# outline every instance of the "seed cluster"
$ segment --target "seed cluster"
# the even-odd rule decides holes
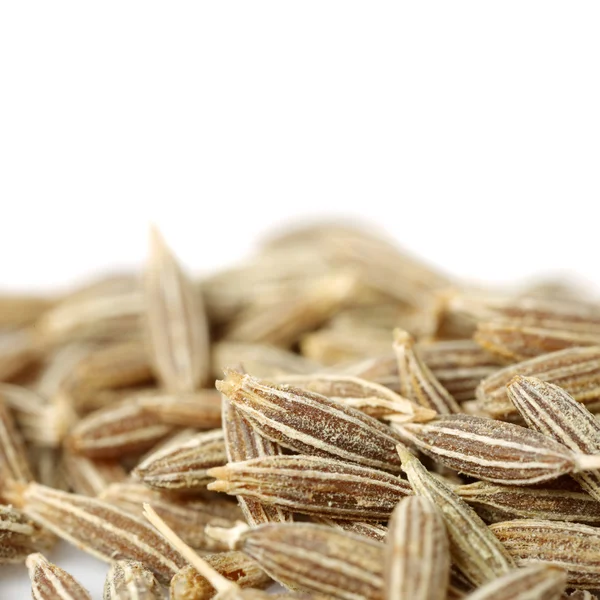
[[[59,297],[0,296],[0,564],[20,563],[29,570],[33,597],[39,600],[90,600],[84,585],[46,558],[59,538],[108,563],[103,600],[175,600],[297,598],[356,600],[594,600],[600,583],[600,304],[569,285],[551,281],[512,291],[476,289],[437,272],[369,231],[324,223],[268,238],[249,262],[198,281],[188,275],[156,230],[152,230],[149,259],[142,277],[124,273],[98,279]],[[277,582],[287,591],[277,594],[267,589]]]

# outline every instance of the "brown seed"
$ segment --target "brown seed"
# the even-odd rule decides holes
[[[22,489],[15,489],[14,500],[20,504],[25,514],[29,516],[60,537],[82,550],[107,562],[122,559],[131,559],[140,561],[153,571],[159,580],[166,584],[186,561],[152,528],[142,520],[106,502],[84,496],[54,490],[38,484],[31,483]]]
[[[222,402],[222,420],[227,458],[231,463],[261,457],[280,455],[283,449],[277,444],[263,437],[256,431],[252,427],[239,410],[235,408],[227,397],[223,395]],[[273,505],[266,505],[254,498],[238,494],[237,499],[247,523],[252,526],[270,522],[284,522],[293,520],[292,514],[284,508]]]
[[[182,269],[157,230],[153,228],[151,232],[150,257],[145,276],[145,325],[150,344],[149,348],[156,371],[168,390],[176,392],[191,392],[207,384],[210,378],[210,358],[208,324],[201,296]]]
[[[255,559],[272,578],[291,590],[321,593],[342,600],[380,599],[383,589],[383,567],[384,545],[368,539],[332,528],[308,523],[282,523],[262,525],[242,533],[235,542],[235,547]]]
[[[558,566],[549,564],[541,564],[515,570],[487,584],[468,596],[467,600],[559,600],[566,586],[566,572]]]
[[[33,479],[33,476],[28,461],[25,445],[21,436],[15,425],[9,408],[4,402],[2,396],[2,392],[0,389],[0,482],[10,478],[15,481],[25,483]]]
[[[0,297],[0,328],[5,329],[12,329],[30,325],[55,303],[55,299],[36,295],[14,294],[3,294]]]
[[[164,596],[162,588],[152,573],[141,562],[128,560],[119,560],[112,564],[106,578],[103,593],[103,600],[163,600]]]
[[[584,346],[596,346],[600,344],[600,333],[592,333],[585,330],[577,331],[558,328],[548,328],[529,325],[522,320],[515,319],[511,320],[493,321],[480,323],[473,339],[485,349],[508,362],[523,361],[533,357],[573,347]]]
[[[452,491],[445,483],[429,474],[417,458],[400,445],[398,450],[402,460],[403,468],[416,495],[428,497],[441,511],[445,521],[450,544],[451,553],[455,566],[460,569],[467,579],[475,585],[479,585],[508,573],[515,565],[507,551],[491,533],[487,526],[467,504]]]
[[[102,458],[107,459],[120,457],[126,454],[134,454],[139,453],[150,448],[170,433],[175,427],[161,422],[160,418],[146,411],[135,398],[117,403],[98,410],[81,419],[72,429],[65,443],[71,451],[93,458]]]
[[[508,520],[512,518],[533,518],[550,520],[571,521],[596,525],[600,525],[600,504],[587,493],[561,489],[545,489],[537,487],[504,486],[485,482],[478,482],[458,487],[453,491],[475,508],[482,507],[487,510],[498,511],[504,516],[501,520]]]
[[[51,563],[40,553],[35,553],[28,556],[26,562],[32,586],[32,597],[36,600],[92,600],[89,592],[67,572],[55,565]]]
[[[182,538],[185,543],[196,549],[213,552],[229,549],[226,544],[208,536],[204,530],[207,525],[225,528],[233,527],[243,516],[237,505],[226,498],[215,495],[178,497],[164,494],[148,488],[144,484],[132,482],[124,482],[111,485],[99,496],[100,499],[119,507],[136,516],[142,516],[142,508],[144,503],[150,503],[157,513],[178,536]]]
[[[226,380],[217,382],[217,387],[263,436],[297,452],[319,456],[337,458],[388,471],[399,472],[400,466],[395,447],[400,439],[391,429],[361,412],[328,399],[323,396],[287,386],[272,385],[233,371],[228,371]]]
[[[358,535],[366,537],[378,542],[384,542],[388,532],[387,527],[379,523],[375,523],[356,521],[342,520],[313,516],[312,520],[316,523],[339,529]]]
[[[535,377],[543,381],[557,385],[573,396],[574,399],[584,404],[592,411],[600,407],[600,346],[576,347],[545,354],[504,368],[483,380],[477,388],[476,394],[479,405],[493,418],[504,418],[518,414],[508,394],[506,387],[516,375]]]
[[[99,460],[95,460],[64,450],[62,456],[62,464],[61,466],[64,477],[70,489],[76,493],[93,497],[96,496],[106,489],[110,484],[120,481],[124,481],[127,477],[127,473],[121,464],[116,461]]]
[[[15,330],[17,331],[0,332],[0,381],[9,381],[13,378],[21,373],[34,362],[37,356],[37,347],[35,338],[31,332],[24,330]]]
[[[584,454],[600,454],[600,423],[582,404],[577,402],[566,392],[559,387],[535,378],[516,376],[507,387],[508,394],[517,409],[530,427],[552,438],[574,452],[580,452]],[[577,482],[596,499],[600,501],[600,470],[593,470],[573,475]]]
[[[554,563],[567,570],[567,584],[571,587],[587,589],[598,589],[600,585],[600,529],[584,525],[568,522],[526,519],[520,519],[491,525],[490,529],[520,566],[526,565],[534,561],[542,561]]]
[[[466,415],[443,415],[427,424],[398,424],[398,432],[407,444],[411,444],[451,469],[485,480],[508,485],[525,485],[550,480],[574,471],[577,467],[574,455],[565,447],[546,436],[518,425],[481,417]]]
[[[401,394],[408,399],[427,408],[432,409],[441,414],[460,413],[460,407],[451,395],[442,386],[421,358],[418,351],[415,347],[415,342],[412,336],[404,331],[398,329],[394,331],[394,342],[393,346],[397,357]]]
[[[370,381],[347,375],[314,373],[314,374],[290,376],[286,375],[275,378],[278,383],[286,384],[325,396],[332,400],[345,404],[363,412],[375,418],[384,418],[392,414],[396,422],[413,421],[427,421],[435,416],[436,412],[405,399],[388,388]]]
[[[211,477],[207,475],[207,471],[213,467],[219,466],[227,462],[223,433],[220,429],[197,434],[182,443],[170,444],[146,457],[133,471],[133,476],[147,485],[157,490],[193,492],[205,490],[207,483],[211,482]]]
[[[385,600],[403,600],[407,598],[418,600],[445,600],[449,583],[450,567],[450,552],[445,523],[438,508],[428,498],[416,496],[407,498],[401,501],[394,510],[389,523],[389,532],[387,537],[385,561]]]
[[[263,503],[276,504],[295,512],[352,520],[369,520],[378,521],[387,519],[400,499],[412,493],[410,486],[404,481],[385,472],[359,466],[333,459],[310,456],[299,455],[295,456],[271,456],[235,463],[211,469],[208,474],[218,480],[208,485],[207,489],[256,498]]]

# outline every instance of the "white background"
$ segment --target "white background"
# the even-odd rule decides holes
[[[115,265],[139,265],[144,258],[148,223],[156,222],[179,255],[192,268],[205,272],[244,255],[263,232],[301,218],[320,214],[352,216],[379,224],[407,247],[454,273],[491,281],[521,280],[540,270],[576,274],[599,285],[600,43],[597,2],[310,2],[136,2],[104,0],[100,2],[2,2],[0,10],[0,286],[12,289],[47,289]],[[104,570],[58,555],[55,559],[81,576],[98,598]],[[26,582],[20,592],[0,584],[1,598],[26,597]]]

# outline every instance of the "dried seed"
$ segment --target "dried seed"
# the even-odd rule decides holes
[[[91,600],[91,596],[88,591],[84,588],[67,572],[55,565],[51,563],[40,553],[35,553],[28,556],[26,562],[32,586],[32,597],[36,600]]]
[[[567,570],[567,583],[569,587],[596,589],[600,588],[600,529],[575,523],[541,520],[520,519],[491,525],[490,529],[521,567],[535,561],[550,562]]]
[[[0,381],[8,381],[21,373],[35,361],[37,354],[36,342],[32,333],[24,330],[18,330],[16,331],[4,331],[0,333]]]
[[[206,555],[202,557],[210,566],[227,579],[234,582],[241,588],[264,588],[273,583],[271,579],[258,565],[253,559],[238,551],[232,551]],[[216,591],[209,581],[191,566],[186,566],[177,573],[173,578],[170,585],[170,600],[207,600],[215,595]]]
[[[403,499],[394,510],[389,523],[389,533],[387,537],[385,561],[385,600],[403,600],[407,598],[418,600],[446,600],[450,571],[450,552],[445,523],[438,508],[427,498],[418,496]]]
[[[475,391],[481,380],[492,375],[498,371],[500,363],[496,357],[471,340],[460,340],[438,341],[418,344],[417,348],[423,361],[443,387],[452,395],[457,402],[469,401],[475,398]]]
[[[26,514],[60,537],[84,551],[106,562],[122,559],[138,560],[152,570],[161,582],[167,583],[176,572],[185,564],[185,560],[153,529],[142,520],[106,502],[84,496],[58,491],[35,483],[31,483],[22,489],[15,489],[14,501],[20,505]]]
[[[523,361],[533,357],[577,346],[596,346],[600,344],[600,333],[587,333],[585,329],[577,331],[530,326],[520,320],[515,319],[508,321],[493,321],[480,323],[474,336],[474,340],[484,348],[504,360],[510,362]]]
[[[208,324],[201,296],[183,270],[157,230],[153,228],[151,232],[150,249],[150,258],[145,275],[145,303],[146,317],[145,324],[150,343],[150,350],[156,371],[168,390],[176,392],[192,392],[210,381],[210,358]]]
[[[292,295],[286,295],[279,301],[272,302],[266,307],[263,302],[249,306],[230,324],[226,332],[226,339],[230,340],[255,343],[272,344],[277,346],[288,347],[298,340],[303,333],[316,328],[332,316],[352,294],[355,283],[354,277],[342,272],[306,286]]]
[[[93,458],[114,458],[129,454],[139,453],[153,446],[171,432],[174,427],[161,422],[160,418],[146,411],[135,398],[117,403],[98,410],[81,419],[72,429],[66,441],[67,447],[72,451]]]
[[[600,423],[582,404],[577,402],[566,392],[559,387],[535,378],[516,376],[507,387],[508,394],[515,406],[531,428],[552,438],[572,451],[587,454],[600,454]],[[572,475],[583,489],[600,501],[600,470],[595,470]]]
[[[552,439],[535,431],[513,424],[481,417],[466,415],[443,415],[427,424],[398,424],[398,431],[405,442],[411,444],[451,469],[485,480],[510,485],[525,485],[550,480],[574,471],[577,467],[574,455],[566,448]]]
[[[357,521],[344,520],[313,516],[312,520],[316,523],[339,529],[358,535],[366,537],[378,542],[384,542],[388,532],[387,527],[381,524]]]
[[[392,414],[396,422],[413,421],[427,421],[435,416],[436,412],[407,400],[386,387],[370,381],[347,375],[317,373],[313,374],[292,376],[286,375],[277,377],[275,381],[281,384],[286,384],[325,396],[332,400],[342,403],[361,411],[375,418],[384,418]]]
[[[482,482],[470,484],[453,489],[457,494],[472,506],[476,508],[483,507],[487,510],[498,511],[503,515],[502,520],[507,520],[515,518],[533,518],[550,520],[569,521],[591,524],[600,525],[600,503],[587,493],[558,489],[544,489],[537,487],[504,486]]]
[[[109,486],[98,498],[117,506],[137,516],[142,516],[142,507],[145,502],[151,504],[157,513],[184,542],[194,548],[212,552],[226,550],[229,546],[212,538],[205,533],[205,527],[209,525],[226,528],[233,527],[243,516],[237,505],[224,497],[214,496],[172,497],[148,488],[144,484],[132,482],[124,482]]]
[[[163,590],[151,571],[145,568],[141,562],[129,560],[119,560],[112,564],[106,578],[103,593],[103,600],[162,600],[164,597]]]
[[[459,568],[469,581],[477,586],[508,573],[514,566],[513,560],[499,541],[492,535],[487,526],[467,504],[439,479],[431,476],[416,457],[400,446],[398,450],[402,460],[403,468],[415,493],[432,501],[442,512],[446,525],[453,562]]]
[[[269,504],[276,504],[294,512],[327,516],[351,520],[384,520],[388,518],[397,502],[403,497],[412,493],[410,486],[405,482],[388,473],[332,459],[312,456],[297,455],[293,456],[269,456],[242,462],[230,463],[224,466],[211,469],[208,474],[218,480],[208,485],[208,489],[232,494],[252,497]]]
[[[0,389],[0,482],[10,478],[15,481],[25,483],[33,479],[33,476],[28,461],[26,449],[22,438],[13,421],[11,413],[9,409],[4,402],[2,396],[2,392]]]
[[[337,458],[388,471],[398,472],[400,467],[395,447],[400,439],[391,429],[361,412],[313,393],[286,386],[272,385],[233,371],[228,371],[226,380],[217,382],[217,387],[263,436],[300,453]]]
[[[305,523],[282,523],[262,525],[242,533],[235,542],[235,547],[255,559],[272,578],[291,590],[321,593],[344,600],[380,599],[383,591],[383,565],[384,545],[366,538],[325,526]]]
[[[156,392],[141,394],[136,397],[139,404],[147,413],[151,414],[165,424],[202,429],[213,429],[221,426],[221,395],[214,389],[207,389],[189,393],[172,393]]]
[[[315,372],[319,369],[320,365],[288,350],[269,345],[227,341],[220,341],[213,345],[212,354],[213,376],[217,378],[221,377],[224,370],[234,364],[242,364],[245,371],[256,377],[265,378],[288,374],[306,374]]]
[[[77,455],[65,450],[62,456],[62,464],[61,466],[64,477],[70,489],[76,493],[94,497],[98,495],[111,484],[120,481],[124,481],[127,477],[127,473],[120,463],[113,461],[94,460],[81,455]]]
[[[393,346],[397,357],[401,394],[406,398],[420,405],[434,410],[441,414],[460,413],[460,407],[451,395],[446,391],[420,357],[413,338],[407,332],[397,329],[394,332],[394,342]]]
[[[191,438],[179,444],[170,444],[146,457],[133,471],[133,476],[152,488],[168,491],[182,491],[189,492],[205,490],[211,479],[207,474],[208,469],[225,464],[227,459],[223,434],[222,430],[214,430],[195,435]]]
[[[30,553],[49,548],[53,545],[54,539],[52,535],[33,522],[21,512],[13,507],[0,505],[0,564],[6,564],[23,562]]]
[[[516,375],[535,377],[543,381],[557,385],[573,396],[574,399],[584,404],[591,410],[600,409],[600,346],[576,347],[545,354],[504,368],[483,380],[477,388],[476,395],[481,408],[494,418],[505,418],[518,413],[508,394],[506,387]]]
[[[222,419],[227,459],[232,462],[236,462],[261,457],[280,455],[283,451],[278,444],[260,436],[238,410],[231,403],[227,397],[223,395],[222,402]],[[237,499],[247,523],[253,526],[270,522],[284,522],[293,520],[292,514],[287,510],[278,506],[265,505],[255,498],[238,495]]]
[[[125,389],[135,386],[146,385],[153,382],[153,374],[144,344],[139,341],[125,341],[102,346],[83,354],[82,358],[62,384],[61,388],[71,399],[75,408],[82,414],[103,406],[97,398],[101,393],[107,391]]]
[[[515,570],[487,584],[469,596],[467,600],[559,600],[566,586],[566,572],[558,566],[547,564],[541,564]]]

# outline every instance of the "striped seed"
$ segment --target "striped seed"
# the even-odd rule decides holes
[[[419,352],[415,347],[415,342],[412,336],[404,331],[397,329],[394,332],[394,349],[397,358],[400,381],[400,389],[402,396],[420,405],[442,414],[460,413],[460,408],[456,401],[435,377],[431,371],[420,357]]]
[[[472,506],[478,509],[482,506],[485,511],[498,511],[504,517],[500,520],[507,520],[515,518],[533,518],[549,520],[570,521],[596,525],[600,525],[600,503],[588,494],[581,491],[573,491],[565,489],[546,489],[538,487],[505,486],[483,482],[477,482],[455,488],[455,493]]]
[[[290,385],[325,396],[332,400],[345,404],[363,412],[375,418],[384,418],[392,414],[396,422],[427,421],[434,417],[436,412],[408,400],[382,385],[363,379],[347,375],[314,373],[314,374],[290,376],[286,375],[276,378],[276,382]]]
[[[144,322],[149,343],[150,354],[157,374],[169,391],[180,392],[192,392],[210,381],[210,358],[208,324],[201,296],[183,270],[157,230],[152,228],[150,238],[150,256],[144,277],[145,291],[145,317]]]
[[[385,566],[385,600],[403,600],[409,598],[413,600],[445,600],[449,583],[450,567],[450,552],[445,523],[440,511],[431,501],[424,497],[417,496],[403,499],[394,510],[389,523],[389,531],[386,543]]]
[[[332,459],[312,456],[297,455],[293,456],[271,456],[235,463],[211,469],[208,474],[218,480],[208,485],[209,490],[256,498],[263,503],[276,504],[294,512],[351,520],[368,520],[379,521],[387,519],[399,500],[412,493],[410,486],[404,481],[388,473]]]
[[[228,370],[226,380],[217,382],[217,387],[258,431],[265,437],[297,452],[350,461],[366,466],[393,472],[399,472],[400,464],[395,448],[400,439],[395,432],[368,415],[320,395],[288,386],[273,385],[236,372]]]
[[[51,489],[35,483],[31,483],[21,490],[15,490],[15,501],[21,505],[24,513],[63,539],[80,549],[106,562],[122,559],[131,559],[140,561],[153,571],[161,583],[167,583],[171,578],[185,563],[181,556],[153,529],[142,520],[106,502],[96,499]]]
[[[445,520],[453,562],[470,582],[477,586],[492,580],[509,572],[514,566],[513,560],[499,541],[492,535],[487,526],[467,504],[459,497],[445,483],[429,474],[417,458],[400,445],[398,450],[402,460],[403,468],[416,495],[426,497],[440,509]]]
[[[26,562],[31,582],[32,592],[32,597],[36,600],[91,600],[91,596],[88,591],[67,572],[55,565],[51,563],[40,553],[35,553],[28,556]]]
[[[9,479],[19,482],[25,483],[32,480],[33,476],[29,465],[26,448],[20,433],[15,425],[10,409],[3,400],[2,395],[2,391],[0,389],[0,482]]]
[[[504,368],[483,380],[479,385],[476,392],[477,400],[482,409],[495,418],[505,418],[518,413],[508,394],[506,386],[518,375],[537,378],[543,381],[560,386],[576,400],[587,406],[591,411],[600,408],[600,347],[595,346],[576,347],[545,354]]]
[[[75,493],[95,497],[103,491],[111,484],[116,482],[123,481],[127,478],[127,473],[121,464],[114,460],[110,461],[106,460],[94,460],[84,456],[75,454],[65,449],[62,455],[62,462],[61,467],[63,475],[70,489]]]
[[[244,517],[237,505],[224,497],[213,495],[201,496],[175,496],[162,494],[140,483],[130,482],[124,482],[111,485],[98,497],[136,516],[142,516],[142,507],[145,502],[151,504],[156,512],[183,541],[194,548],[212,552],[225,550],[229,547],[224,543],[208,536],[204,530],[207,525],[226,528],[232,527]]]
[[[226,452],[228,461],[233,462],[248,460],[255,458],[273,456],[281,454],[283,449],[276,443],[263,437],[254,429],[237,408],[233,406],[227,396],[222,396],[222,418]],[[263,504],[260,500],[243,495],[238,495],[237,500],[247,523],[252,526],[270,522],[284,522],[293,520],[291,512],[279,506]]]
[[[274,579],[291,590],[321,593],[342,600],[380,599],[383,589],[383,567],[384,545],[356,535],[329,527],[306,523],[282,523],[262,525],[242,533],[235,542],[235,547],[250,556]]]
[[[318,524],[325,525],[358,535],[366,537],[378,542],[384,542],[388,532],[387,527],[379,523],[375,523],[334,519],[323,517],[312,516],[311,520]]]
[[[564,474],[573,472],[577,467],[575,456],[565,447],[547,436],[518,425],[470,415],[443,415],[427,424],[404,424],[396,426],[404,442],[412,445],[449,468],[483,480],[510,485],[525,485],[555,479]]]
[[[152,573],[141,563],[137,561],[127,560],[120,560],[113,563],[110,568],[106,578],[103,593],[103,600],[163,600],[164,596],[162,588]]]
[[[71,430],[65,442],[69,450],[75,453],[82,454],[91,458],[106,459],[117,458],[127,454],[137,454],[152,447],[163,438],[173,431],[174,426],[162,423],[159,417],[148,412],[134,398],[116,403],[91,413],[79,421]]]
[[[549,562],[567,570],[567,586],[585,589],[600,589],[600,528],[568,522],[527,519],[520,519],[491,525],[490,529],[519,565],[523,566],[535,561]]]
[[[560,600],[566,585],[566,572],[558,566],[549,564],[539,564],[520,569],[516,569],[509,573],[487,584],[468,596],[466,600]]]
[[[584,406],[573,399],[568,393],[557,386],[531,377],[516,376],[507,387],[508,394],[517,409],[530,427],[552,438],[574,452],[580,452],[584,454],[600,454],[600,423]],[[600,502],[600,470],[591,470],[572,475],[582,488]]]
[[[227,460],[223,431],[221,429],[199,433],[180,443],[169,444],[165,447],[147,456],[133,471],[133,477],[154,489],[166,491],[195,492],[204,490],[212,478],[206,473],[211,468],[225,464]]]

